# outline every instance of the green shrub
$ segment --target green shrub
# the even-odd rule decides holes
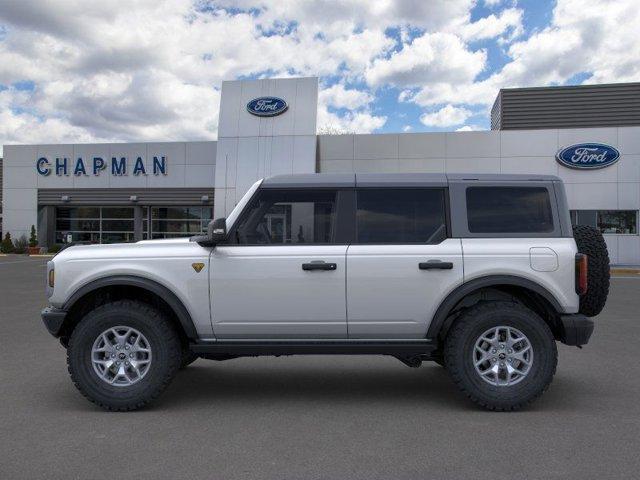
[[[34,225],[32,225],[31,228],[29,240],[29,247],[36,247],[38,244],[38,242],[36,230]]]
[[[23,235],[14,241],[14,253],[18,254],[22,254],[26,253],[28,244],[27,236]]]
[[[48,253],[52,254],[56,254],[57,253],[61,250],[63,245],[61,244],[54,244],[48,247]]]
[[[3,253],[13,253],[14,249],[13,243],[9,232],[7,232],[5,236],[0,245],[0,251]]]

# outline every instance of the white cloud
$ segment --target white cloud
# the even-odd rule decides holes
[[[1,144],[73,141],[190,140],[216,138],[220,82],[238,77],[320,75],[322,84],[337,84],[321,91],[317,124],[334,123],[351,131],[374,131],[384,126],[395,105],[384,102],[382,111],[371,107],[391,86],[399,88],[398,102],[412,102],[433,112],[424,114],[433,126],[453,121],[454,114],[441,111],[452,109],[486,113],[500,88],[564,83],[578,74],[589,74],[588,82],[640,81],[640,44],[637,33],[640,15],[636,0],[556,0],[550,24],[525,36],[522,24],[524,6],[516,6],[515,1],[483,0],[493,13],[472,22],[471,12],[478,0],[319,0],[302,2],[297,0],[136,0],[123,6],[121,2],[89,2],[82,0],[25,0],[3,3],[0,13],[0,82]],[[496,71],[488,72],[487,52],[476,43],[479,39],[499,47],[506,57],[506,63]],[[24,81],[33,82],[34,88],[26,91],[11,86]],[[341,116],[332,109],[346,109],[350,112]]]
[[[120,140],[213,139],[217,136],[218,90],[221,81],[246,76],[339,75],[342,79],[360,78],[374,59],[387,55],[397,41],[386,33],[389,27],[437,29],[465,21],[475,0],[412,0],[372,2],[368,0],[317,0],[311,3],[288,0],[231,0],[227,1],[139,0],[123,5],[117,2],[88,2],[80,0],[23,0],[5,4],[0,11],[0,86],[27,80],[34,82],[35,90],[26,98],[9,89],[5,95],[12,96],[13,110],[6,112],[5,134],[0,143],[15,141],[61,141],[71,136],[88,140]],[[353,108],[370,102],[371,92],[349,91],[328,93],[338,108]],[[378,128],[384,123],[384,116],[359,111],[340,121],[362,131]],[[54,119],[61,127],[44,129],[48,119]],[[31,130],[19,126],[32,121],[36,122]]]
[[[318,118],[317,124],[319,133],[370,133],[384,126],[388,117],[371,114],[370,105],[374,98],[370,93],[356,89],[348,89],[342,84],[335,84],[330,87],[322,89],[319,93]],[[348,111],[340,115],[329,109],[345,109]]]
[[[476,0],[380,0],[376,1],[366,0],[318,0],[310,1],[288,0],[216,0],[215,4],[233,8],[249,9],[258,6],[262,8],[261,19],[268,24],[279,21],[297,20],[305,27],[318,28],[330,35],[341,32],[343,24],[364,25],[377,29],[383,29],[389,26],[411,25],[417,27],[434,30],[467,17]]]
[[[374,86],[385,84],[390,84],[403,87],[417,86],[434,82],[471,82],[484,68],[486,61],[486,54],[484,50],[470,51],[459,37],[451,33],[436,32],[431,34],[427,33],[413,40],[411,44],[404,45],[401,51],[393,53],[388,59],[384,58],[375,59],[371,67],[365,73],[365,77],[368,83]]]
[[[464,126],[457,129],[456,128],[456,132],[463,132],[478,131],[483,130],[482,128],[476,125],[464,125]]]
[[[378,116],[368,112],[348,112],[343,116],[339,116],[335,113],[328,111],[324,106],[319,106],[318,113],[318,131],[321,132],[362,133],[371,133],[384,126],[387,120],[387,116]]]
[[[446,127],[463,124],[473,113],[468,109],[459,107],[455,107],[452,105],[446,105],[437,111],[421,115],[420,120],[425,126],[440,127]]]
[[[413,127],[410,125],[404,125],[402,129],[403,132],[409,132],[413,130]]]
[[[506,52],[510,59],[502,68],[481,81],[473,80],[460,82],[444,81],[435,83],[425,82],[418,91],[404,96],[404,101],[412,101],[421,106],[432,106],[445,103],[460,105],[481,105],[488,107],[493,103],[500,88],[562,84],[578,74],[587,73],[589,77],[587,83],[640,81],[640,43],[637,39],[637,26],[640,22],[640,11],[635,0],[598,1],[570,0],[558,0],[553,12],[553,18],[550,25],[527,38],[510,45]]]
[[[499,15],[492,14],[487,17],[482,18],[472,23],[468,23],[458,30],[459,35],[466,40],[479,40],[493,38],[507,34],[507,40],[511,40],[521,35],[524,31],[522,23],[523,13],[522,9],[512,8],[501,11]]]
[[[355,89],[348,89],[342,84],[335,84],[330,87],[323,89],[319,92],[319,102],[322,104],[331,106],[337,108],[344,108],[354,110],[364,107],[371,103],[374,99],[373,95],[367,92]]]

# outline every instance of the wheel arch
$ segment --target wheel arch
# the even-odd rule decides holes
[[[184,304],[170,289],[156,281],[135,275],[112,275],[91,281],[77,289],[67,300],[62,308],[67,312],[62,337],[67,336],[80,318],[86,313],[83,308],[92,299],[96,299],[100,293],[111,294],[117,291],[121,291],[123,287],[127,289],[126,298],[139,299],[135,293],[142,294],[143,299],[155,301],[169,313],[184,339],[197,339],[198,335],[191,316]]]
[[[521,293],[531,297],[532,301],[539,303],[533,309],[539,313],[556,334],[557,330],[557,317],[563,310],[555,296],[544,287],[533,281],[522,277],[511,275],[492,275],[474,279],[459,286],[451,292],[440,304],[430,323],[426,336],[430,339],[440,339],[445,335],[453,322],[452,313],[456,312],[458,307],[465,299],[484,291],[489,290],[502,291],[519,299]]]

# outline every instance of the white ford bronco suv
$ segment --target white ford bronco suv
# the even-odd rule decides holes
[[[394,356],[412,368],[429,359],[443,365],[463,392],[475,403],[493,410],[513,410],[529,404],[549,386],[557,366],[556,341],[580,347],[588,342],[594,327],[591,318],[603,309],[609,290],[609,261],[603,235],[589,227],[572,227],[563,184],[554,176],[427,174],[310,174],[271,177],[254,183],[229,216],[211,222],[206,235],[189,238],[67,248],[53,258],[47,266],[47,294],[50,306],[41,313],[46,327],[66,347],[68,368],[74,384],[89,400],[109,410],[133,410],[144,406],[159,396],[179,370],[198,358],[224,360],[248,356],[310,354],[378,354]]]

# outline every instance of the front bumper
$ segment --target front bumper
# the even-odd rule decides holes
[[[57,309],[53,307],[48,307],[42,310],[41,315],[43,321],[49,333],[55,337],[60,337],[61,332],[63,327],[67,312],[64,310]]]
[[[561,315],[561,324],[560,341],[566,345],[575,346],[579,346],[586,345],[589,341],[594,329],[594,322],[589,318],[581,314],[573,314],[569,315]]]

